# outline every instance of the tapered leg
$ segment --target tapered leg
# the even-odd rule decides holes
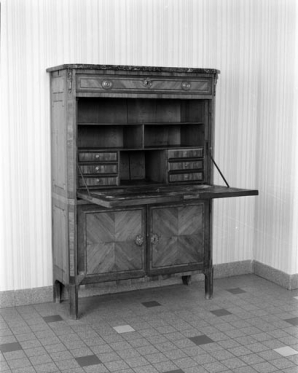
[[[62,284],[58,281],[57,280],[54,282],[53,291],[53,301],[56,303],[60,303],[61,301]]]
[[[70,284],[69,287],[69,293],[70,311],[70,316],[74,319],[78,319],[78,286],[76,285]]]
[[[191,275],[185,275],[187,276],[182,276],[182,281],[184,285],[189,285],[191,281]]]
[[[213,295],[213,266],[212,268],[208,268],[204,273],[205,277],[205,298],[208,299],[212,299]]]

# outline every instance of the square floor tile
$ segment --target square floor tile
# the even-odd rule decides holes
[[[101,364],[101,362],[99,358],[95,355],[87,355],[89,356],[85,356],[76,358],[75,359],[77,362],[81,367],[85,367],[87,366]]]
[[[239,288],[235,288],[231,289],[227,289],[227,291],[233,294],[239,294],[246,293],[245,291]]]
[[[123,333],[131,332],[136,331],[129,325],[123,325],[114,327],[113,328],[116,332],[120,334]]]
[[[14,342],[12,343],[1,344],[0,347],[0,351],[3,353],[15,351],[22,350],[22,346],[17,342]]]
[[[210,343],[214,342],[214,341],[205,335],[200,335],[202,336],[197,336],[189,338],[192,342],[196,344],[197,346]]]
[[[63,320],[60,315],[53,315],[51,316],[47,316],[43,317],[44,321],[47,323],[55,322],[59,321],[63,321]]]
[[[294,326],[297,326],[298,324],[298,317],[294,317],[296,318],[287,319],[283,320],[289,323]]]
[[[290,356],[298,354],[298,351],[297,351],[291,347],[290,346],[287,346],[283,347],[275,349],[273,350],[275,351],[281,355],[285,357],[288,356]]]
[[[217,316],[222,316],[231,315],[231,312],[230,312],[225,309],[220,309],[216,310],[210,312]]]
[[[149,302],[145,302],[141,303],[146,307],[149,308],[159,306],[161,306],[161,304],[156,301],[147,301]]]

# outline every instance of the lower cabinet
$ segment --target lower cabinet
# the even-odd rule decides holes
[[[190,270],[202,270],[209,259],[209,248],[208,241],[209,237],[208,222],[205,218],[209,210],[207,201],[194,204],[174,205],[140,206],[134,208],[116,209],[107,209],[94,205],[83,205],[78,208],[78,273],[85,277],[84,282],[89,283],[104,280],[111,280],[181,272],[186,272]]]
[[[77,250],[76,254],[77,270],[70,286],[70,306],[71,314],[74,318],[78,318],[78,290],[80,285],[119,280],[172,274],[177,273],[182,275],[183,284],[188,284],[192,271],[198,271],[205,274],[205,290],[206,298],[212,297],[213,282],[212,263],[210,244],[210,223],[209,212],[210,202],[205,201],[180,204],[142,205],[134,207],[116,208],[106,208],[93,204],[83,204],[78,206]],[[56,291],[59,295],[59,286],[57,282]]]

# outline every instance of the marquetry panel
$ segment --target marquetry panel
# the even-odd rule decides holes
[[[203,262],[204,252],[204,237],[203,214],[203,204],[198,205],[178,206],[173,207],[153,208],[151,211],[152,226],[151,237],[151,245],[150,249],[151,257],[151,267],[153,268],[177,266]]]
[[[136,237],[144,237],[143,216],[143,212],[140,208],[139,210],[118,211],[104,212],[95,212],[86,214],[86,231],[87,271],[88,274],[100,274],[112,272],[138,270],[143,269],[144,263],[144,244],[137,244]]]

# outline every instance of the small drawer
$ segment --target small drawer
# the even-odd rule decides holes
[[[168,157],[169,159],[174,158],[188,158],[203,157],[203,147],[199,148],[193,149],[178,149],[168,150]]]
[[[79,152],[79,161],[117,161],[117,152]]]
[[[114,177],[92,177],[94,178],[88,177],[83,179],[81,176],[79,179],[79,187],[92,186],[104,186],[108,185],[108,186],[112,185],[114,186],[118,184],[118,177],[116,176]],[[85,184],[86,182],[86,186]]]
[[[203,180],[203,173],[201,172],[196,172],[192,173],[185,173],[169,174],[169,182],[178,182],[195,181],[199,181]]]
[[[195,161],[187,161],[179,162],[173,161],[169,162],[169,170],[176,170],[201,169],[203,168],[203,161],[201,160],[197,160]]]
[[[84,174],[104,174],[117,173],[118,171],[118,165],[116,164],[105,164],[89,165],[83,164],[85,165],[80,165],[81,172]]]

